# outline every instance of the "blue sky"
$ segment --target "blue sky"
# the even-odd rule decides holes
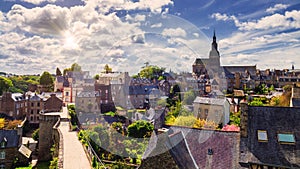
[[[296,0],[274,0],[270,1],[252,0],[209,0],[81,0],[1,0],[0,5],[0,71],[4,71],[18,74],[39,73],[46,71],[55,72],[56,67],[63,69],[69,67],[72,63],[77,62],[82,66],[84,70],[89,70],[92,74],[100,72],[106,63],[111,64],[114,70],[135,73],[147,62],[171,69],[175,71],[191,71],[191,66],[196,57],[204,58],[208,57],[213,32],[215,28],[220,52],[222,65],[256,65],[260,69],[278,69],[291,68],[293,63],[296,69],[300,67],[300,2]]]

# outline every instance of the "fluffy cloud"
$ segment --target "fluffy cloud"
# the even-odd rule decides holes
[[[167,28],[163,30],[162,35],[167,36],[173,36],[177,37],[175,36],[180,37],[186,37],[187,34],[186,31],[181,28],[175,28],[177,29],[171,28]]]
[[[274,5],[274,6],[267,9],[266,10],[267,13],[273,13],[280,10],[285,9],[290,5],[284,4],[278,4]]]

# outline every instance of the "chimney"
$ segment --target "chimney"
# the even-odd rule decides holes
[[[247,134],[248,128],[248,104],[246,100],[242,100],[240,103],[241,113],[240,118],[241,116],[241,123],[240,121],[241,129],[240,127],[241,137],[248,137],[248,132]]]

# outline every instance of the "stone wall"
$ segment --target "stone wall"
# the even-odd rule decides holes
[[[54,131],[53,126],[56,124],[60,117],[59,115],[50,115],[46,113],[42,113],[44,114],[40,114],[40,122],[39,141],[39,155],[38,157],[39,161],[48,161],[52,159],[51,153],[50,150],[54,143],[56,143],[56,145],[59,141],[57,134],[54,133]]]

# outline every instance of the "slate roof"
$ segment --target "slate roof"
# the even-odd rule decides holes
[[[270,164],[285,168],[300,168],[300,108],[290,107],[255,107],[249,106],[247,113],[248,118],[247,123],[247,137],[241,137],[241,149],[242,153],[240,161],[245,163]],[[295,138],[295,144],[279,144],[277,133],[292,133]],[[257,138],[257,130],[264,130],[267,132],[268,142],[259,142]]]
[[[197,165],[196,165],[195,161],[191,155],[190,151],[183,136],[181,132],[179,132],[169,135],[167,134],[169,133],[164,133],[156,135],[154,132],[151,137],[147,148],[142,158],[143,160],[141,165],[139,168],[169,168],[192,169],[198,169]]]
[[[63,76],[57,76],[56,79],[58,83],[63,83],[65,79]]]
[[[239,132],[229,132],[210,130],[205,130],[195,129],[183,127],[177,127],[173,126],[169,129],[168,133],[176,133],[181,132],[193,158],[198,168],[224,168],[233,169],[241,168],[239,164]],[[181,156],[180,152],[177,156]],[[211,154],[208,153],[211,149]]]
[[[0,142],[1,142],[5,139],[7,140],[7,144],[6,147],[9,148],[18,147],[19,141],[19,137],[17,133],[17,130],[0,130]]]
[[[156,88],[157,90],[158,86],[154,85],[132,85],[130,86],[129,87],[129,95],[149,95],[151,93],[152,89]]]
[[[221,106],[225,105],[225,103],[226,99],[215,98],[201,97],[196,97],[196,100],[195,98],[194,103],[206,104],[213,105],[221,105]]]

